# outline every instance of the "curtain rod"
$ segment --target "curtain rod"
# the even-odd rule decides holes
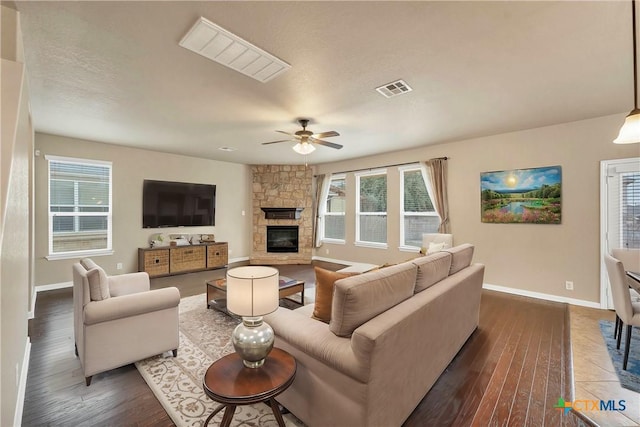
[[[393,167],[409,165],[419,163],[421,162],[412,161],[414,162],[409,162],[401,163],[386,165],[379,166],[368,168],[357,169],[337,172],[333,172],[330,174],[343,174],[355,172],[365,171],[369,171],[382,168],[386,168]],[[450,158],[446,156],[442,157],[433,158],[436,159],[446,160],[450,159]],[[314,175],[315,178],[318,175]]]

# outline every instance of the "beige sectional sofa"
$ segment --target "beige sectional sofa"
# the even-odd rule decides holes
[[[473,245],[465,244],[432,255],[336,281],[332,301],[331,322],[327,324],[312,318],[313,304],[294,310],[280,308],[265,318],[276,333],[276,346],[285,349],[296,358],[298,365],[296,377],[290,388],[278,397],[278,401],[309,426],[401,426],[478,326],[480,301],[484,270],[482,264],[471,264]]]

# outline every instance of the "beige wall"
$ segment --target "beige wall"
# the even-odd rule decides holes
[[[113,255],[95,257],[95,261],[110,274],[116,274],[137,271],[137,248],[149,246],[150,237],[157,233],[215,234],[216,241],[225,241],[229,243],[229,259],[248,258],[251,252],[251,175],[250,166],[137,149],[46,134],[37,133],[35,143],[40,155],[36,159],[35,170],[36,188],[35,219],[36,238],[35,247],[35,284],[40,285],[67,282],[71,280],[71,265],[77,259],[49,261],[45,258],[48,254],[47,179],[47,164],[46,155],[50,155],[112,161],[113,197]],[[188,227],[153,229],[142,229],[142,188],[144,179],[149,179],[212,184],[216,184],[216,225],[211,227]],[[122,262],[123,270],[116,270],[116,264]]]
[[[1,65],[2,83],[0,88],[2,95],[1,121],[2,135],[0,151],[2,155],[0,187],[2,214],[0,218],[0,353],[1,376],[0,397],[0,425],[14,425],[14,418],[21,416],[21,393],[18,385],[26,383],[26,374],[23,376],[24,361],[28,353],[27,325],[28,321],[30,287],[29,276],[30,267],[29,256],[30,231],[29,226],[30,163],[32,158],[33,138],[28,107],[28,89],[24,78],[25,72],[23,64],[15,59],[20,57],[18,14],[14,10],[0,7],[2,22],[2,56]],[[14,48],[8,46],[7,40],[11,40]]]
[[[640,155],[640,147],[636,144],[623,146],[611,144],[624,120],[624,115],[613,115],[589,120],[421,148],[355,160],[317,166],[316,173],[329,173],[448,156],[450,218],[455,243],[471,242],[476,246],[475,261],[486,264],[485,283],[599,303],[599,160],[634,157]],[[508,224],[485,224],[480,221],[480,172],[534,167],[559,165],[563,168],[562,225]],[[314,252],[316,256],[350,261],[379,263],[403,261],[413,255],[399,250],[399,176],[396,168],[389,169],[388,190],[388,250],[354,247],[355,181],[352,174],[348,175],[347,241],[345,245],[325,244]],[[574,291],[565,290],[565,280],[574,281]]]

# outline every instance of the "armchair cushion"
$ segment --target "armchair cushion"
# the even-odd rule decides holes
[[[110,298],[110,294],[109,290],[108,279],[106,274],[103,269],[98,266],[95,266],[90,269],[86,273],[89,286],[90,300],[93,301],[101,301]]]
[[[120,296],[100,301],[92,301],[85,306],[84,313],[84,325],[90,325],[122,318],[130,317],[178,306],[180,299],[180,294],[177,288],[171,287],[140,293]]]

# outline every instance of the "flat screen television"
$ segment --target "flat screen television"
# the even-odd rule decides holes
[[[211,226],[215,225],[216,185],[148,180],[144,180],[143,187],[143,228],[179,227],[184,226]]]

